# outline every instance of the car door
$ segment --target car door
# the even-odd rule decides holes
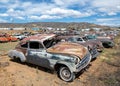
[[[30,63],[35,64],[40,66],[49,68],[50,64],[49,59],[49,57],[47,57],[47,53],[42,44],[42,43],[35,41],[30,41],[29,44],[29,48],[27,50],[27,54],[26,58],[27,56],[27,61]]]

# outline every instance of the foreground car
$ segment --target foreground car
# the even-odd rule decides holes
[[[53,70],[57,71],[60,78],[65,81],[73,81],[75,78],[75,74],[76,74],[82,70],[87,67],[91,60],[91,56],[90,54],[84,46],[75,43],[63,42],[59,42],[58,38],[57,40],[55,34],[42,34],[40,35],[35,35],[24,39],[16,46],[14,50],[9,51],[8,56],[13,59],[15,58],[19,58],[22,62],[26,62],[34,64]]]

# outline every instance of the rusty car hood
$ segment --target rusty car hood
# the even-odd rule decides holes
[[[75,55],[81,58],[81,59],[86,55],[87,51],[87,49],[83,46],[79,44],[75,43],[66,42],[62,42],[60,43],[59,43],[50,48],[47,49],[47,52],[51,53],[55,53],[59,54],[57,53],[70,55]]]

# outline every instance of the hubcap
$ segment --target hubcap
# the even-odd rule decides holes
[[[62,74],[63,77],[67,79],[69,79],[71,75],[69,70],[65,69],[63,69]]]

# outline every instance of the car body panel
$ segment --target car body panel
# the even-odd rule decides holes
[[[74,43],[64,42],[63,42],[59,43],[59,44],[54,46],[51,48],[47,49],[48,52],[55,53],[68,54],[72,54],[80,57],[83,58],[87,51],[86,50],[84,47],[80,45],[78,47],[78,44]]]

